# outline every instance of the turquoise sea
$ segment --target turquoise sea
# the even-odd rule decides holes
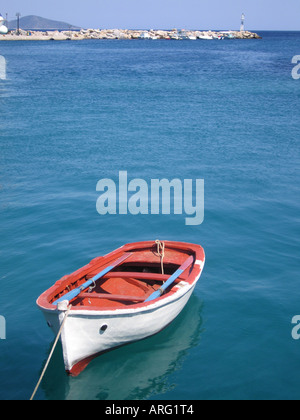
[[[300,33],[264,32],[262,40],[224,41],[100,41],[56,42],[0,42],[0,53],[6,60],[7,79],[0,81],[0,288],[0,314],[6,322],[6,339],[0,339],[0,400],[29,399],[55,340],[35,302],[38,296],[62,276],[79,268],[95,257],[109,252],[125,243],[143,240],[166,239],[199,243],[205,248],[207,260],[203,275],[187,307],[172,325],[156,336],[108,353],[94,360],[78,378],[65,375],[60,345],[56,350],[35,399],[85,399],[108,400],[143,399],[160,400],[241,399],[300,399],[300,342],[292,338],[292,318],[300,313],[300,268],[299,249],[300,227],[300,127],[299,123],[300,81],[292,78],[292,58],[300,53]],[[205,220],[200,226],[185,226],[184,215],[99,215],[96,210],[97,182],[103,178],[117,180],[119,171],[128,171],[128,179],[205,179]]]

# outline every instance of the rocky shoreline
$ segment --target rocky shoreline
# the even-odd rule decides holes
[[[40,41],[55,40],[59,41],[70,40],[79,40],[96,39],[103,40],[107,39],[116,40],[129,40],[142,39],[157,40],[161,39],[166,40],[212,40],[217,39],[221,40],[226,39],[262,39],[259,35],[255,33],[247,31],[192,31],[184,30],[178,31],[176,28],[170,31],[166,30],[128,30],[114,29],[108,30],[92,29],[82,30],[78,31],[28,31],[20,30],[19,35],[15,30],[5,35],[0,35],[0,41],[35,41],[33,40]]]

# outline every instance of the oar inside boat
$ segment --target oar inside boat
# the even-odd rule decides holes
[[[105,275],[112,270],[117,266],[123,262],[133,254],[131,253],[127,253],[121,257],[114,262],[109,266],[104,269],[99,273],[91,279],[86,282],[80,286],[72,290],[53,302],[53,305],[57,305],[58,303],[66,300],[70,301],[77,297],[79,294]]]
[[[194,260],[193,256],[190,256],[176,271],[160,288],[148,297],[144,302],[148,302],[156,299],[163,295],[163,294],[168,287],[172,284],[173,284],[176,279],[192,264]]]

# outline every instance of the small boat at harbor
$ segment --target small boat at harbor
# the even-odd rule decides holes
[[[3,35],[7,34],[8,33],[8,29],[4,24],[5,20],[4,22],[4,19],[0,13],[0,34]]]
[[[201,35],[200,34],[199,39],[204,40],[214,40],[214,37],[212,35],[204,34],[205,35]]]
[[[42,311],[49,326],[57,337],[60,333],[65,369],[69,375],[77,376],[92,359],[104,352],[153,335],[164,329],[177,317],[188,302],[202,273],[205,261],[205,254],[202,246],[187,243],[166,241],[148,241],[128,244],[104,256],[93,259],[89,264],[69,275],[63,277],[37,299],[37,304]]]

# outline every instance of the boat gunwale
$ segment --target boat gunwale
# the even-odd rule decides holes
[[[41,310],[47,312],[58,313],[62,312],[50,301],[56,298],[54,294],[61,285],[65,282],[65,287],[69,286],[67,280],[74,277],[74,283],[78,282],[83,279],[98,266],[98,262],[103,263],[99,266],[99,270],[117,257],[121,253],[146,250],[153,246],[153,241],[142,242],[127,244],[104,256],[95,258],[88,264],[71,274],[63,277],[41,295],[37,300],[37,304]],[[186,287],[183,287],[174,291],[174,287],[163,295],[152,301],[148,302],[142,302],[134,303],[125,307],[110,308],[90,306],[73,306],[71,312],[81,313],[85,312],[90,315],[94,312],[98,314],[110,314],[123,313],[127,314],[131,312],[134,313],[141,309],[151,307],[158,302],[166,302],[170,297],[172,302],[175,294],[177,297],[179,292]],[[188,279],[180,277],[175,287],[182,281],[186,282],[190,289],[198,280],[202,272],[203,266],[205,262],[205,254],[203,248],[199,245],[180,242],[165,241],[166,247],[177,250],[194,254],[194,261],[191,269],[188,275]],[[81,274],[85,272],[84,276],[80,277],[75,281],[76,276]],[[202,265],[197,264],[197,261],[201,261]],[[141,273],[136,272],[137,276]],[[122,271],[119,276],[122,277]],[[73,284],[70,280],[69,284]],[[109,301],[109,293],[107,298]],[[200,253],[202,254],[200,259]],[[91,268],[89,272],[87,270]]]

